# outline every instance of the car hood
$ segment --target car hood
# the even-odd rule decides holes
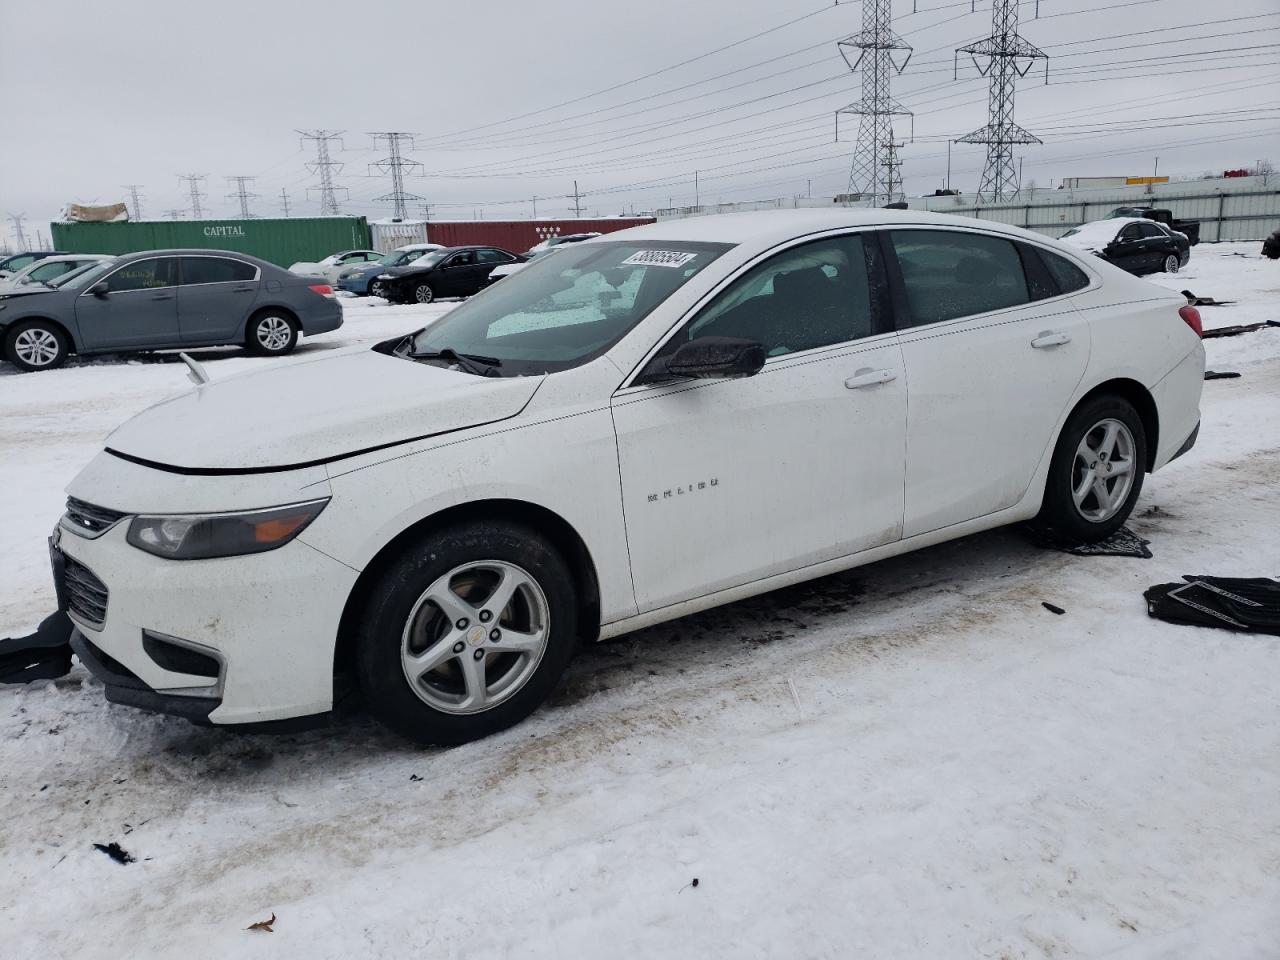
[[[411,263],[399,266],[386,268],[379,272],[395,277],[426,273],[434,269],[434,265],[421,265],[411,262]]]
[[[8,281],[0,280],[0,297],[25,296],[35,294],[46,294],[55,292],[54,288],[36,283],[31,284],[15,285]]]
[[[127,458],[183,472],[210,473],[248,473],[284,470],[314,465],[516,416],[527,404],[542,382],[542,377],[485,378],[367,350],[290,364],[208,383],[149,408],[117,429],[107,440],[107,450]]]

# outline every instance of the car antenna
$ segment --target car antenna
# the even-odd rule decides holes
[[[185,352],[180,352],[179,355],[188,368],[188,376],[191,381],[199,387],[210,382],[210,378],[207,372],[203,366],[192,358]]]

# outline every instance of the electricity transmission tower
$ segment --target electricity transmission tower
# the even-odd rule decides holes
[[[207,175],[187,174],[188,175],[177,175],[180,180],[187,182],[190,194],[192,215],[194,220],[202,220],[202,211],[201,200],[207,196],[200,189],[200,183],[207,178]]]
[[[340,144],[342,131],[333,131],[322,129],[308,131],[299,130],[302,140],[315,142],[316,160],[306,164],[308,170],[319,177],[320,182],[317,187],[308,188],[308,194],[313,190],[319,190],[321,215],[340,215],[340,209],[336,194],[340,189],[345,195],[347,191],[343,187],[335,186],[333,179],[334,174],[340,172],[344,164],[330,159],[329,144],[336,141]]]
[[[912,113],[890,95],[890,81],[893,74],[902,72],[911,58],[912,48],[891,29],[891,0],[862,0],[862,30],[838,41],[838,49],[851,71],[862,72],[862,98],[837,112],[837,139],[839,113],[859,116],[859,131],[851,168],[848,192],[870,200],[873,205],[895,201],[901,193],[900,165],[897,160],[892,126],[894,117],[912,117]],[[885,158],[894,155],[894,162],[888,165]]]
[[[419,161],[406,158],[401,153],[401,143],[408,143],[410,150],[414,147],[413,140],[416,134],[394,131],[372,133],[375,149],[381,140],[388,143],[389,156],[370,165],[385,174],[390,174],[392,182],[392,192],[373,198],[377,202],[394,202],[394,217],[402,220],[407,218],[406,201],[425,201],[424,197],[404,192],[404,171],[408,169],[412,170],[423,166]]]
[[[1019,176],[1013,160],[1013,146],[1018,145],[1041,144],[1041,140],[1014,122],[1014,97],[1016,80],[1026,75],[1037,60],[1044,59],[1046,83],[1048,76],[1048,55],[1018,34],[1019,16],[1019,0],[993,0],[991,36],[957,49],[954,56],[955,72],[958,77],[958,54],[962,52],[969,54],[980,75],[989,78],[989,117],[986,125],[962,138],[956,142],[987,145],[987,157],[978,192],[979,197],[996,201],[1008,198],[1019,190]]]
[[[141,208],[141,199],[139,191],[143,185],[133,184],[123,185],[124,189],[129,189],[131,197],[131,216],[133,220],[137,221],[142,219]]]
[[[282,207],[284,217],[289,219],[290,213],[290,205],[289,196],[286,189],[282,187],[280,192],[281,200],[280,206]]]
[[[15,214],[9,213],[9,217],[12,223],[16,241],[20,252],[25,252],[29,249],[28,242],[23,229],[23,222],[25,218],[25,214]]]
[[[250,212],[248,204],[251,199],[258,199],[260,195],[248,191],[247,186],[257,178],[251,176],[230,176],[225,178],[229,184],[236,184],[236,191],[227,194],[227,198],[238,199],[241,219],[251,219],[256,217]]]

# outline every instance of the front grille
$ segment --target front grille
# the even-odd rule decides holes
[[[125,513],[94,505],[69,496],[67,502],[65,518],[76,531],[88,537],[97,537],[127,515]]]
[[[64,582],[69,611],[83,621],[95,627],[100,627],[105,623],[108,601],[108,589],[98,577],[85,566],[70,556],[65,556]]]

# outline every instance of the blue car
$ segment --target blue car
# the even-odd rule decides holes
[[[353,265],[339,274],[337,285],[339,289],[358,295],[382,296],[373,280],[389,267],[405,266],[427,253],[445,248],[437,244],[424,243],[403,246],[389,252],[379,260],[371,263]]]

